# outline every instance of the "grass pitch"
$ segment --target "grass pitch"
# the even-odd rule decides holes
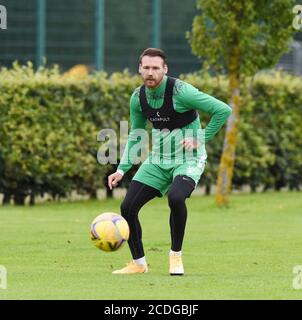
[[[272,193],[248,195],[235,195],[231,197],[231,206],[227,209],[220,209],[215,206],[213,197],[192,196],[187,202],[189,212],[183,251],[183,258],[186,274],[182,277],[172,277],[168,275],[168,254],[170,242],[169,225],[169,212],[166,198],[156,199],[147,204],[140,213],[146,255],[149,266],[149,273],[145,274],[124,276],[110,274],[113,270],[123,267],[126,262],[130,261],[130,254],[126,244],[120,251],[109,253],[102,252],[93,246],[89,238],[89,226],[94,217],[102,212],[109,211],[119,212],[120,200],[111,200],[68,203],[40,204],[33,207],[16,207],[12,206],[0,208],[0,265],[5,266],[8,274],[6,290],[0,289],[0,299],[156,299],[302,299],[302,289],[293,289],[293,267],[302,264],[302,200],[301,193]]]

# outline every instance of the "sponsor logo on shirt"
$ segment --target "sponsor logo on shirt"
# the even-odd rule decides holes
[[[170,117],[161,117],[160,113],[158,112],[156,112],[156,116],[158,117],[151,117],[148,119],[152,122],[160,122],[158,121],[164,122],[168,122],[170,121]]]

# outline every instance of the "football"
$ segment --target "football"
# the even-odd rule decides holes
[[[115,251],[122,247],[123,243],[127,241],[129,237],[129,227],[127,222],[121,215],[114,213],[110,212],[106,212],[99,215],[92,221],[90,229],[91,240],[96,247],[104,251],[109,252]]]

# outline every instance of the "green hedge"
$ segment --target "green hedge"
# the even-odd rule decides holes
[[[33,203],[36,194],[50,193],[54,198],[65,196],[74,189],[80,192],[88,192],[92,196],[96,196],[96,190],[104,185],[104,177],[111,166],[101,166],[97,164],[97,151],[101,144],[97,142],[97,134],[101,128],[117,128],[119,119],[128,119],[128,100],[132,90],[138,83],[138,79],[132,78],[126,73],[114,75],[110,77],[103,73],[81,79],[66,77],[62,77],[56,69],[34,72],[32,66],[21,67],[16,64],[12,70],[3,69],[0,73],[0,118],[1,122],[0,131],[0,193],[5,193],[4,202],[8,202],[13,196],[15,203],[22,204],[26,196],[30,195]]]
[[[302,180],[302,78],[294,76],[278,71],[267,73],[261,73],[254,77],[241,82],[241,102],[240,127],[233,183],[234,188],[240,189],[243,185],[249,185],[254,192],[258,186],[263,186],[264,190],[271,188],[279,190],[283,187],[299,190]],[[228,83],[224,77],[212,78],[198,73],[182,77],[187,81],[203,91],[213,95],[224,101],[228,101]],[[223,129],[207,147],[209,158],[208,168],[205,173],[206,178],[201,182],[209,185],[215,182],[217,170],[223,143],[224,134]],[[203,118],[208,120],[208,116]]]
[[[104,186],[107,174],[116,167],[99,165],[96,160],[97,151],[101,144],[97,140],[97,134],[101,128],[112,128],[118,130],[120,120],[129,120],[129,98],[134,88],[140,84],[139,76],[130,76],[127,72],[110,75],[100,73],[79,79],[61,75],[56,68],[50,70],[44,69],[35,72],[30,64],[22,67],[15,64],[12,70],[1,69],[0,76],[0,193],[5,193],[4,202],[14,199],[15,203],[22,204],[26,196],[30,194],[32,203],[36,195],[47,193],[55,197],[63,197],[73,190],[95,196],[97,188]],[[239,140],[234,181],[234,187],[239,188],[247,183],[254,191],[257,186],[280,188],[284,186],[298,189],[301,183],[302,171],[302,129],[301,125],[302,87],[302,80],[286,74],[275,73],[270,75],[259,75],[254,79],[245,81],[242,86],[241,130]],[[183,78],[202,90],[224,101],[228,100],[227,81],[222,77],[218,79],[198,74],[190,74]],[[209,161],[201,184],[206,184],[208,188],[215,182],[224,134],[223,129],[208,146]],[[202,115],[204,125],[209,120],[208,115]]]

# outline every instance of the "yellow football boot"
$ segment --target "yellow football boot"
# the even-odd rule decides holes
[[[182,259],[181,255],[172,253],[171,255],[170,253],[169,260],[170,264],[169,271],[170,275],[179,275],[179,276],[184,274],[184,268],[183,266]]]
[[[143,273],[147,273],[148,271],[148,267],[146,266],[140,265],[132,261],[131,262],[127,264],[127,266],[119,270],[114,271],[111,273],[116,274],[128,274]]]

